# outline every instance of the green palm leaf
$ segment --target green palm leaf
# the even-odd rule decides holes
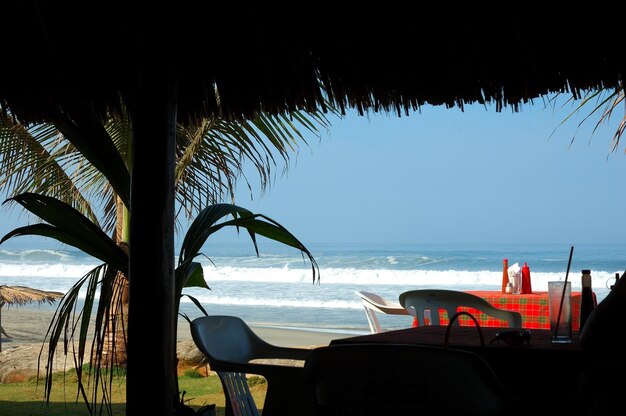
[[[95,118],[89,108],[69,108],[55,115],[55,126],[39,125],[28,128],[15,126],[9,118],[0,118],[0,183],[11,185],[13,192],[19,195],[9,198],[47,223],[17,228],[0,239],[0,244],[14,236],[29,235],[46,236],[77,248],[107,263],[84,277],[68,295],[58,310],[55,323],[49,331],[50,341],[56,347],[62,335],[78,338],[80,357],[85,352],[86,334],[95,304],[97,286],[101,285],[91,355],[94,359],[94,382],[91,397],[79,376],[79,392],[91,412],[95,412],[99,387],[104,395],[102,404],[111,412],[107,399],[107,386],[101,372],[102,360],[103,335],[114,303],[121,301],[114,296],[112,275],[117,270],[127,274],[129,256],[102,230],[111,231],[117,223],[126,223],[128,219],[118,200],[129,206],[132,136],[132,124],[121,102],[120,111],[103,121]],[[290,152],[297,150],[299,142],[307,143],[299,129],[317,134],[319,127],[329,127],[323,113],[296,112],[288,115],[261,116],[254,120],[236,124],[217,119],[203,121],[193,128],[180,128],[177,132],[176,198],[179,210],[191,218],[199,213],[186,236],[176,272],[176,308],[178,309],[183,287],[207,287],[201,263],[194,261],[207,238],[224,227],[246,228],[258,256],[257,233],[298,249],[311,260],[314,282],[319,270],[310,252],[292,235],[275,221],[237,206],[226,204],[209,205],[223,199],[227,191],[233,200],[238,177],[242,177],[251,190],[249,178],[242,176],[244,162],[251,163],[259,175],[262,191],[272,181],[274,168],[282,161],[287,170]],[[87,284],[87,294],[84,309],[76,315],[76,302],[79,286]],[[34,192],[63,198],[63,202]],[[23,145],[32,150],[24,158]],[[189,298],[206,314],[196,298]],[[81,358],[75,362],[77,370],[83,366]],[[116,238],[123,234],[123,230],[116,229]]]
[[[76,210],[63,202],[51,197],[29,193],[25,193],[6,200],[16,202],[48,224],[39,224],[18,228],[8,233],[0,240],[0,244],[15,236],[26,235],[38,235],[53,238],[77,248],[107,263],[118,270],[126,274],[128,270],[128,258],[121,248],[96,225]]]
[[[329,122],[321,112],[295,112],[288,115],[261,115],[250,121],[236,123],[218,119],[204,120],[193,128],[178,129],[176,176],[177,200],[188,218],[191,218],[204,207],[223,199],[227,191],[233,199],[236,184],[245,160],[253,166],[259,176],[262,193],[271,182],[273,168],[278,166],[280,159],[284,164],[284,170],[289,166],[290,153],[298,148],[300,143],[308,144],[300,129],[319,135],[319,129],[329,127]],[[246,176],[241,176],[250,189],[250,181]]]
[[[78,177],[84,177],[84,172],[74,172],[72,176],[67,173],[64,161],[70,159],[75,150],[65,145],[61,136],[55,127],[51,125],[39,125],[29,128],[14,122],[9,115],[0,115],[0,182],[0,186],[10,196],[26,192],[40,193],[53,196],[73,206],[98,225],[98,220],[91,203],[82,191],[82,185],[74,179]]]
[[[237,215],[244,212],[252,214],[249,211],[231,204],[214,204],[202,210],[191,224],[188,229],[183,240],[179,256],[179,263],[196,257],[209,236],[218,230],[214,225],[226,216],[233,215]]]
[[[66,113],[57,114],[53,119],[55,125],[59,130],[102,175],[108,180],[115,192],[124,202],[128,207],[130,202],[130,174],[120,154],[112,141],[103,124],[95,115],[87,110],[76,107],[72,113],[71,117]]]
[[[106,121],[97,120],[88,109],[71,108],[70,113],[57,114],[54,125],[38,125],[28,128],[14,123],[9,114],[0,118],[0,185],[4,185],[8,196],[25,192],[31,192],[54,196],[73,206],[108,232],[112,231],[116,222],[116,197],[119,196],[127,207],[131,164],[132,124],[122,102],[120,112],[111,113]],[[329,127],[329,122],[323,112],[294,112],[281,115],[261,115],[251,121],[235,123],[217,119],[204,120],[192,127],[180,127],[177,132],[176,200],[180,211],[189,219],[206,206],[223,200],[227,192],[233,200],[235,187],[240,177],[252,189],[250,178],[242,174],[245,161],[257,170],[262,193],[271,182],[274,168],[283,162],[283,171],[288,168],[291,151],[296,151],[300,143],[308,144],[301,130],[317,135],[321,129]],[[30,134],[28,141],[15,132],[21,129],[21,134]],[[23,152],[24,145],[36,150]],[[101,218],[96,218],[96,212],[100,213]]]
[[[314,282],[319,276],[319,269],[315,260],[310,252],[298,239],[279,223],[266,216],[259,214],[255,214],[244,208],[231,204],[214,204],[202,210],[190,226],[183,240],[179,256],[179,264],[183,264],[198,256],[202,247],[210,236],[224,227],[244,228],[248,231],[257,254],[259,254],[256,238],[256,234],[295,248],[301,251],[311,262]],[[233,219],[220,222],[228,217]]]
[[[103,381],[104,372],[100,369],[111,370],[114,358],[101,355],[103,336],[108,327],[112,332],[119,323],[109,321],[111,305],[116,305],[119,299],[113,299],[113,289],[115,270],[111,270],[107,265],[103,264],[95,268],[82,277],[64,296],[60,302],[45,335],[48,350],[44,394],[45,399],[49,402],[53,385],[53,362],[57,357],[56,352],[61,344],[64,356],[73,354],[78,384],[78,393],[87,407],[90,413],[95,414],[95,404],[98,400],[98,395],[102,395],[104,405],[110,404],[110,390]],[[86,354],[89,328],[91,324],[92,312],[97,303],[95,322],[90,354]],[[89,362],[89,357],[93,357],[90,367],[95,370],[89,372],[86,381],[83,372],[86,358]],[[84,291],[85,295],[83,308],[78,307],[80,295]],[[46,344],[44,344],[40,353],[40,361],[44,350]],[[100,286],[100,296],[97,298],[98,288]],[[73,350],[77,346],[77,351]]]

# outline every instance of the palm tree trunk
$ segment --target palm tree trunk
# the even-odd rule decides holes
[[[4,303],[0,303],[0,352],[2,352],[2,334],[4,334],[7,336],[8,336],[1,325],[1,311],[3,304]]]
[[[118,273],[113,283],[113,292],[109,308],[109,315],[105,334],[102,354],[105,361],[113,365],[121,366],[125,366],[127,361],[128,308],[128,301],[129,297],[128,290],[129,284],[127,276],[122,273]],[[127,211],[121,199],[117,197],[116,210],[116,225],[114,233],[114,239],[123,250],[128,254],[128,245],[124,240]]]
[[[113,283],[113,293],[109,309],[109,315],[104,340],[103,351],[102,353],[104,362],[118,366],[125,366],[127,361],[127,340],[128,318],[128,279],[124,274],[118,272]]]

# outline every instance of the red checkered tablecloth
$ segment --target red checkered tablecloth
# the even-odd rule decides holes
[[[494,306],[498,308],[519,312],[522,316],[523,327],[531,329],[549,329],[548,292],[536,292],[532,294],[503,294],[498,291],[468,291],[468,292],[482,297]],[[461,308],[461,310],[466,310],[475,316],[481,326],[488,327],[503,327],[507,326],[506,322],[488,316],[471,308]],[[579,325],[580,306],[581,296],[581,292],[572,292],[572,331],[578,331]],[[460,319],[462,325],[474,325],[472,320],[463,316]],[[447,319],[441,315],[441,322],[443,326],[448,323]]]

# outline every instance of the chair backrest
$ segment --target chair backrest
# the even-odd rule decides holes
[[[306,403],[312,408],[311,415],[382,415],[429,414],[480,415],[504,414],[516,402],[506,391],[485,360],[474,353],[438,347],[398,344],[352,344],[317,348],[311,353],[305,362],[305,375]]]
[[[267,344],[253,332],[244,321],[237,317],[231,316],[205,316],[191,321],[191,332],[193,340],[200,351],[207,357],[211,370],[216,371],[221,381],[226,399],[226,414],[230,416],[258,416],[259,413],[248,386],[245,370],[248,361],[256,357],[260,346]]]
[[[243,320],[234,316],[224,316],[219,315],[199,317],[191,322],[191,334],[196,345],[207,358],[212,369],[219,370],[224,364],[231,363],[243,364],[259,356],[263,350],[267,348],[268,344],[255,334]]]
[[[370,329],[371,333],[378,333],[383,331],[382,327],[376,315],[376,312],[395,315],[408,315],[407,310],[397,303],[388,300],[374,293],[363,291],[356,291],[355,293],[360,297],[363,305]]]
[[[445,310],[449,319],[457,312],[460,307],[468,307],[473,308],[490,316],[507,322],[509,327],[514,328],[522,328],[522,318],[520,313],[497,308],[481,297],[466,292],[450,290],[432,289],[422,289],[403,292],[399,297],[400,304],[405,308],[413,308],[411,312],[417,319],[420,326],[425,324],[424,316],[426,310],[430,311],[430,324],[435,325],[440,325],[439,309]]]
[[[364,304],[371,309],[381,313],[399,315],[406,315],[408,314],[405,308],[404,308],[398,303],[390,301],[384,298],[379,295],[369,292],[363,291],[358,291],[354,293],[356,293],[361,299]]]
[[[218,373],[227,398],[226,405],[226,416],[257,416],[258,412],[248,387],[246,375],[250,373],[261,375],[266,378],[268,385],[263,409],[268,409],[273,406],[270,413],[274,414],[282,412],[290,414],[291,409],[284,410],[276,407],[274,400],[267,400],[271,397],[278,397],[291,392],[292,385],[297,385],[292,381],[300,373],[288,367],[260,364],[253,364],[248,362],[255,359],[268,358],[303,360],[310,354],[310,349],[284,347],[270,344],[259,337],[252,330],[242,319],[234,316],[203,316],[192,321],[190,327],[193,340],[200,351],[207,357],[211,370]]]

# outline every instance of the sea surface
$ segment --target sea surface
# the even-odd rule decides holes
[[[500,290],[504,257],[509,259],[509,265],[528,263],[533,291],[547,291],[547,281],[566,279],[570,245],[515,244],[503,245],[413,245],[321,244],[308,246],[319,265],[319,282],[313,282],[311,263],[296,250],[260,241],[260,254],[258,258],[249,244],[229,243],[217,245],[206,244],[202,251],[206,257],[197,258],[203,265],[207,282],[211,290],[194,288],[183,292],[198,298],[208,313],[236,315],[255,325],[356,333],[368,333],[368,323],[356,291],[362,290],[376,293],[394,302],[403,291],[420,288],[442,288],[466,290]],[[66,292],[81,276],[101,262],[72,248],[58,249],[19,249],[1,248],[0,253],[0,284],[28,286],[41,289]],[[568,278],[574,291],[580,290],[581,269],[591,269],[593,287],[599,302],[605,297],[615,279],[615,273],[623,273],[626,268],[626,245],[576,245],[574,250]],[[410,318],[406,316],[381,316],[381,324],[388,329],[410,326]],[[202,315],[197,307],[184,296],[180,310],[192,318]],[[57,304],[49,306],[31,305],[25,307],[55,309]]]

